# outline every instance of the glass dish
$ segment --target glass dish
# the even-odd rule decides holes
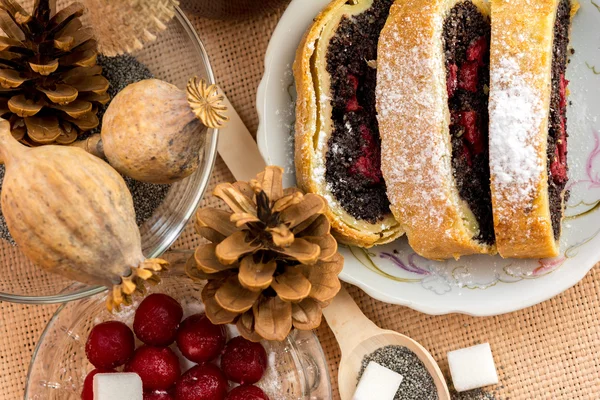
[[[258,14],[273,11],[284,5],[289,3],[290,0],[263,0],[259,1],[251,0],[180,0],[181,9],[188,13],[193,13],[205,18],[229,20],[232,19],[248,19]]]
[[[200,155],[201,161],[198,170],[191,176],[173,185],[164,201],[154,214],[141,228],[143,251],[148,258],[157,257],[169,248],[178,237],[197,208],[207,187],[216,157],[218,131],[210,128],[206,133],[206,139],[203,150]],[[136,58],[146,65],[157,78],[164,80],[184,89],[188,79],[193,76],[204,78],[210,83],[214,83],[214,76],[204,47],[192,26],[181,10],[177,9],[175,18],[167,25],[167,29],[158,36],[157,40],[135,54]],[[57,275],[46,272],[28,261],[18,248],[0,239],[0,301],[35,304],[57,303],[79,299],[101,292],[105,289],[77,283]],[[58,8],[69,4],[70,0],[58,0]]]
[[[50,321],[41,336],[33,355],[28,374],[25,390],[24,400],[79,400],[83,381],[87,373],[94,368],[87,360],[85,354],[85,343],[90,330],[95,324],[108,320],[117,319],[131,325],[134,314],[135,305],[123,308],[120,313],[113,315],[106,310],[105,301],[105,294],[99,294],[79,301],[67,303],[61,306]],[[327,364],[320,344],[314,332],[294,331],[284,342],[263,342],[269,357],[269,367],[262,380],[258,383],[273,400],[330,400],[332,396]],[[203,285],[193,281],[186,276],[180,267],[176,266],[163,276],[162,284],[151,288],[149,292],[165,293],[177,299],[184,307],[184,316],[203,311],[200,296]],[[183,252],[182,256],[187,257],[189,253]]]

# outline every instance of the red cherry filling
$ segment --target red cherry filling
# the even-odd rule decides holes
[[[235,388],[228,394],[225,400],[269,400],[269,398],[264,392],[264,391],[257,387],[252,385],[243,385]]]
[[[183,315],[183,309],[176,300],[169,296],[164,294],[151,294],[142,301],[136,311],[133,326],[134,331],[138,339],[146,344],[156,346],[168,346],[175,340],[178,326]]]
[[[131,358],[135,348],[135,342],[133,333],[129,327],[122,322],[114,321],[109,321],[96,325],[91,331],[87,340],[85,349],[88,360],[97,368],[111,369],[124,364]]]
[[[354,75],[348,73],[347,77],[350,84],[352,88],[352,95],[348,100],[346,104],[346,112],[355,112],[360,110],[363,108],[359,104],[358,99],[356,93],[358,89],[359,83],[359,78]]]
[[[482,36],[477,39],[473,41],[467,49],[467,60],[472,61],[476,61],[480,66],[484,64],[484,58],[489,48],[488,39],[486,36]]]
[[[93,400],[94,396],[93,395],[93,379],[96,374],[101,373],[112,373],[117,372],[113,369],[94,369],[87,375],[84,381],[82,394],[81,395],[81,400]]]
[[[143,384],[144,390],[166,390],[173,386],[181,374],[180,369],[179,360],[175,354],[171,349],[154,347],[144,345],[137,349],[132,359],[125,365],[124,372],[136,372],[140,377]]]
[[[362,149],[363,155],[358,158],[350,168],[350,174],[359,174],[368,179],[371,184],[377,184],[381,182],[382,178],[381,167],[380,150],[376,143],[372,132],[364,125],[360,125],[361,136],[364,142]]]
[[[175,400],[175,397],[168,392],[164,391],[153,391],[149,392],[144,392],[143,396],[143,400]]]
[[[221,358],[221,367],[229,380],[242,384],[250,384],[258,382],[262,378],[267,366],[267,356],[264,347],[259,343],[254,343],[240,336],[229,341],[226,346]]]
[[[566,97],[567,88],[569,81],[565,79],[564,74],[561,74],[559,84],[560,108],[560,131],[556,146],[555,154],[550,166],[550,172],[554,183],[561,184],[567,181],[567,147],[566,124],[565,109],[567,104]]]
[[[460,114],[460,123],[465,129],[464,137],[471,146],[475,155],[482,153],[484,151],[483,140],[480,128],[478,122],[478,116],[477,112],[473,111],[466,111],[461,113]]]
[[[564,74],[561,74],[560,77],[559,85],[560,107],[562,111],[567,105],[567,100],[566,102],[567,96],[566,94],[569,81],[566,79]]]
[[[477,92],[477,88],[479,80],[478,74],[479,70],[479,63],[475,61],[470,61],[464,63],[459,70],[458,87],[473,93]]]
[[[353,96],[347,101],[346,106],[346,111],[349,112],[354,112],[360,110],[361,108],[358,102],[358,100],[356,96]]]
[[[188,359],[197,363],[207,362],[216,358],[221,352],[225,346],[226,342],[226,335],[224,327],[212,324],[208,318],[203,314],[196,314],[189,317],[182,322],[177,333],[177,344],[182,354]]]
[[[175,391],[177,400],[224,400],[227,392],[228,383],[223,373],[219,368],[212,364],[202,364],[192,368],[188,371],[177,381]]]

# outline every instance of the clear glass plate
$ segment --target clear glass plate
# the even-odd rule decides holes
[[[168,249],[181,233],[188,221],[194,213],[207,187],[216,157],[218,130],[209,129],[206,134],[206,140],[200,156],[201,160],[198,170],[191,176],[173,185],[164,201],[154,214],[141,228],[143,250],[145,255],[150,258],[158,256]],[[192,26],[181,10],[177,9],[176,17],[167,25],[167,29],[158,36],[157,40],[135,54],[136,58],[147,66],[156,78],[164,80],[184,89],[189,78],[195,76],[206,79],[210,84],[214,83],[214,76],[204,47]],[[31,263],[16,247],[5,241],[0,241],[0,301],[35,304],[58,303],[83,298],[103,291],[104,287],[95,287],[74,282],[58,275],[49,273]],[[71,2],[66,0],[58,0],[58,8],[63,7]]]
[[[32,358],[25,388],[25,400],[80,400],[83,380],[94,367],[86,360],[85,345],[89,333],[93,326],[101,322],[117,319],[131,326],[134,315],[135,305],[123,308],[120,313],[113,315],[106,310],[104,293],[78,301],[67,303],[61,306],[50,321],[41,336]],[[330,380],[327,363],[318,339],[312,331],[293,331],[284,342],[263,342],[269,358],[269,368],[258,385],[274,400],[328,400],[332,399]],[[165,293],[177,299],[184,307],[184,317],[203,310],[200,295],[203,285],[189,279],[183,272],[183,264],[191,252],[171,252],[169,259],[174,267],[163,276],[162,283],[150,289],[151,293],[156,292]]]

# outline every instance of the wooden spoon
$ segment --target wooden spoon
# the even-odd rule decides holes
[[[450,400],[448,389],[443,375],[435,360],[427,350],[411,338],[390,330],[384,330],[378,327],[364,315],[347,291],[343,287],[329,306],[324,309],[323,313],[337,340],[341,349],[342,355],[338,372],[338,381],[341,400],[351,400],[358,382],[358,375],[361,368],[361,363],[365,356],[384,346],[395,345],[406,347],[415,353],[423,363],[433,379],[437,389],[440,400]]]

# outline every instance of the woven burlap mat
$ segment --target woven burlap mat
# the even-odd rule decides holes
[[[500,399],[600,399],[600,270],[596,266],[578,286],[549,301],[522,311],[492,318],[478,318],[456,315],[434,317],[421,314],[407,308],[385,304],[372,299],[357,288],[348,287],[351,294],[368,317],[381,327],[396,330],[417,340],[427,348],[439,362],[444,372],[448,372],[446,356],[447,351],[485,342],[491,343],[500,379],[500,386],[490,389]],[[206,20],[198,16],[190,16],[206,46],[218,80],[250,131],[256,131],[258,122],[255,106],[256,89],[262,75],[264,54],[271,34],[284,8],[269,13],[260,15],[251,20],[226,22]],[[30,358],[41,331],[58,306],[29,306],[0,303],[0,389],[2,400],[23,398],[23,389]],[[339,348],[329,328],[325,324],[317,331],[329,362],[335,400],[339,398],[337,391],[337,365],[340,359]],[[211,183],[211,190],[217,182],[232,181],[233,177],[219,158]],[[193,248],[197,243],[197,238],[189,227],[173,247],[180,248]],[[215,204],[215,197],[207,196],[202,205]]]

